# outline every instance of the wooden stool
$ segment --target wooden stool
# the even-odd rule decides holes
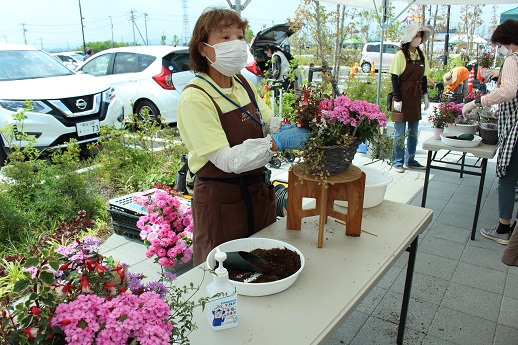
[[[294,230],[301,230],[301,219],[310,216],[319,215],[318,249],[322,247],[324,231],[324,227],[328,216],[341,220],[346,224],[346,229],[345,234],[351,236],[360,236],[366,175],[357,166],[352,165],[344,172],[338,175],[327,177],[327,183],[323,183],[321,178],[314,175],[304,173],[302,167],[297,164],[290,169],[288,179],[289,187],[287,207],[287,229]],[[314,209],[302,210],[302,201],[304,197],[316,199],[316,205]],[[338,212],[334,208],[334,202],[337,200],[348,201],[347,213]]]

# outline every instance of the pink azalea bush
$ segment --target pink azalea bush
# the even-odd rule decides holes
[[[334,136],[327,133],[331,128],[336,127],[337,136],[347,134],[357,140],[363,141],[371,139],[377,133],[377,129],[385,126],[387,121],[386,116],[377,105],[368,102],[363,100],[352,100],[345,96],[339,96],[333,99],[323,99],[319,105],[319,117],[314,119],[319,131],[319,135],[324,135],[328,145],[333,145],[335,141]],[[327,126],[320,126],[325,123]]]
[[[179,199],[165,191],[157,189],[149,200],[143,202],[148,214],[140,217],[137,223],[137,227],[141,230],[140,237],[149,245],[145,255],[149,258],[156,256],[159,264],[165,267],[173,267],[177,262],[186,263],[192,258],[192,252],[193,222],[191,209],[185,205],[181,203]]]
[[[170,336],[173,326],[168,320],[170,313],[170,307],[154,292],[146,292],[140,295],[125,293],[121,294],[110,300],[94,295],[82,295],[70,303],[61,303],[56,309],[55,314],[51,321],[51,326],[61,327],[65,334],[65,340],[70,344],[82,345],[99,344],[111,345],[126,344],[129,339],[135,339],[142,345],[167,344],[170,340]]]

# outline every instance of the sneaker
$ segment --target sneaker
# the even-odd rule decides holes
[[[496,228],[497,230],[498,225],[493,228],[494,229],[488,230],[490,229],[481,228],[480,231],[481,235],[487,238],[495,241],[503,245],[507,245],[509,241],[510,237],[509,233],[505,234],[501,234],[497,233]]]
[[[393,166],[394,171],[400,173],[404,173],[405,169],[404,170],[403,166],[399,165],[395,166]]]
[[[410,169],[425,170],[426,168],[426,167],[417,162],[415,162],[411,164],[406,164],[405,163],[404,168]]]

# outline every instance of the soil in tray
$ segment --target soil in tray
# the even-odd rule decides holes
[[[228,269],[229,278],[234,281],[253,283],[258,283],[271,282],[283,279],[290,276],[299,270],[301,266],[300,257],[298,253],[286,248],[259,249],[261,248],[250,251],[250,252],[264,259],[266,263],[259,261],[250,261],[253,265],[259,268],[265,272],[252,279],[252,277],[257,274],[254,272],[246,272]]]

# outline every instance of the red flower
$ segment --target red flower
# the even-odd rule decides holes
[[[31,314],[35,315],[36,316],[41,316],[40,309],[36,306],[32,306],[30,309]]]
[[[64,264],[59,267],[59,270],[63,271],[67,270],[70,264],[71,263],[68,263]]]
[[[65,326],[70,324],[71,322],[71,320],[67,319],[61,321],[58,323]]]
[[[31,326],[26,329],[22,331],[24,333],[28,335],[30,341],[34,340],[38,333],[39,329],[37,327],[33,327]]]
[[[82,279],[80,286],[81,291],[86,294],[87,294],[91,292],[90,286],[91,286],[86,276],[85,275]]]

